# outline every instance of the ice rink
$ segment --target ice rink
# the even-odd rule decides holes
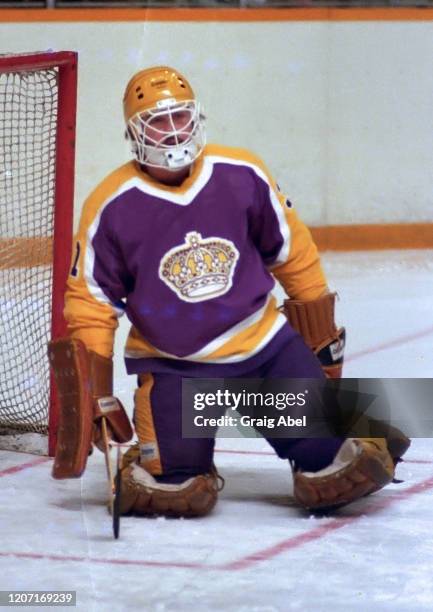
[[[291,498],[291,478],[288,464],[276,458],[262,439],[219,439],[215,461],[226,482],[215,511],[207,518],[188,520],[122,518],[120,540],[113,540],[110,518],[106,509],[106,480],[102,454],[94,452],[82,480],[55,481],[50,477],[51,459],[0,450],[1,517],[0,590],[76,590],[77,609],[85,611],[227,611],[246,612],[348,610],[413,611],[433,609],[433,442],[427,438],[414,440],[404,462],[398,466],[397,477],[404,480],[328,516],[317,518],[301,511]],[[337,322],[346,326],[348,335],[345,373],[347,377],[418,378],[433,376],[433,251],[417,251],[324,254],[323,260],[331,288],[339,291]],[[116,362],[116,392],[130,408],[135,379],[126,376],[120,352]],[[124,320],[117,342],[119,354],[126,327]]]

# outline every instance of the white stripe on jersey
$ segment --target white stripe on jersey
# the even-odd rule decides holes
[[[151,355],[145,350],[125,350],[125,358],[136,359],[149,357],[162,358],[167,358],[177,360],[184,360],[202,363],[216,364],[233,363],[243,361],[257,354],[276,334],[287,322],[286,316],[279,312],[270,330],[254,348],[247,352],[230,356],[208,359],[207,356],[231,340],[236,335],[259,321],[262,317],[271,300],[276,300],[271,294],[264,306],[248,317],[228,330],[223,334],[195,353],[182,357],[162,351],[155,347],[158,351],[158,355]]]

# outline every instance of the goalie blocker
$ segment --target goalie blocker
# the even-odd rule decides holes
[[[328,293],[314,300],[310,301],[304,301],[288,299],[284,301],[282,309],[290,324],[303,338],[305,342],[318,358],[325,374],[329,378],[341,378],[344,358],[345,339],[346,335],[344,327],[337,329],[334,318],[335,303],[336,293]]]
[[[59,398],[60,409],[56,451],[52,474],[54,478],[59,479],[80,477],[84,471],[92,446],[92,440],[99,448],[102,442],[101,429],[101,419],[105,417],[111,438],[118,443],[125,443],[130,441],[133,435],[131,424],[124,408],[119,400],[112,396],[113,365],[111,360],[88,350],[81,340],[69,338],[62,338],[51,342],[48,346],[49,361],[53,372]]]

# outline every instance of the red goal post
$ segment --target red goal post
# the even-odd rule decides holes
[[[47,340],[63,335],[66,330],[63,314],[63,295],[71,258],[73,207],[77,84],[77,53],[68,51],[0,55],[0,324],[1,328],[0,341],[0,447],[54,455],[58,418],[57,399],[49,370],[47,351]]]

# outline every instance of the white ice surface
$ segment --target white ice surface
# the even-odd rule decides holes
[[[426,439],[414,440],[405,462],[399,466],[397,475],[405,482],[388,486],[384,490],[336,512],[333,516],[316,518],[299,511],[291,497],[291,478],[287,464],[274,457],[265,441],[258,439],[220,439],[215,461],[227,482],[215,511],[207,518],[188,520],[122,518],[120,540],[113,541],[110,518],[105,508],[106,486],[102,454],[95,452],[81,481],[54,481],[50,476],[51,460],[13,452],[0,452],[0,590],[77,590],[77,609],[85,611],[223,611],[243,612],[357,610],[403,611],[433,610],[433,442]],[[348,328],[346,377],[433,377],[433,251],[376,253],[326,254],[323,259],[331,287],[339,289],[338,320]],[[130,406],[135,380],[126,376],[120,356],[116,363],[116,393]],[[126,329],[123,325],[118,340],[119,347]]]

